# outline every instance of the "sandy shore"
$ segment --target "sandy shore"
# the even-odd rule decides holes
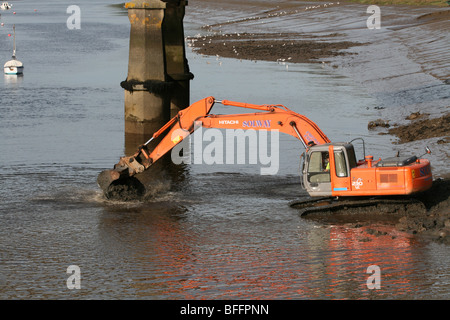
[[[366,12],[368,5],[342,2],[298,2],[280,1],[275,3],[256,0],[244,3],[233,0],[220,4],[207,0],[202,0],[200,11],[207,12],[212,8],[233,14],[217,21],[217,15],[204,19],[203,33],[188,39],[188,45],[203,54],[240,59],[279,61],[286,63],[318,63],[352,79],[378,100],[379,105],[373,111],[374,122],[367,126],[376,134],[389,134],[399,138],[393,143],[405,154],[422,154],[426,145],[434,152],[427,157],[432,161],[434,178],[438,179],[431,190],[421,196],[427,207],[426,212],[415,212],[399,221],[398,228],[405,231],[421,234],[443,242],[450,242],[450,190],[448,161],[450,156],[448,149],[450,125],[450,34],[446,30],[450,30],[450,9],[442,7],[381,6],[381,29],[368,29],[366,22],[370,15]]]

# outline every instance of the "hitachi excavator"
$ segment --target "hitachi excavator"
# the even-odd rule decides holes
[[[429,160],[415,156],[405,157],[393,157],[375,160],[372,156],[364,154],[364,159],[357,160],[352,142],[338,142],[332,143],[316,124],[308,118],[293,111],[282,105],[259,105],[223,100],[217,100],[213,97],[207,97],[182,110],[158,131],[131,156],[122,157],[113,169],[101,172],[97,180],[100,187],[106,194],[111,184],[126,180],[146,170],[201,125],[204,128],[276,130],[299,138],[306,151],[301,155],[302,163],[302,185],[313,199],[293,203],[292,206],[307,207],[315,206],[325,198],[335,199],[356,199],[353,203],[359,203],[363,198],[368,202],[387,196],[403,196],[412,195],[428,189],[432,184],[432,175]],[[209,113],[216,102],[224,105],[257,110],[256,113],[217,115]],[[159,137],[160,142],[149,151],[150,142]],[[248,126],[249,123],[261,125]]]

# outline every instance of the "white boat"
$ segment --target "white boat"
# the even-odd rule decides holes
[[[8,10],[12,8],[12,4],[9,4],[8,2],[4,2],[0,5],[0,9],[3,10]]]
[[[23,72],[24,66],[22,62],[16,59],[16,53],[15,34],[15,25],[13,25],[14,43],[14,45],[12,59],[8,61],[4,64],[4,73],[7,74],[15,74],[15,75],[24,73]]]

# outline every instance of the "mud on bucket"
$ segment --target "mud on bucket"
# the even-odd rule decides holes
[[[117,171],[111,170],[105,170],[99,174],[97,180],[98,186],[102,189],[104,194],[106,198],[113,200],[128,201],[141,199],[145,195],[146,189],[142,183],[135,177],[123,177],[119,179],[120,175]]]

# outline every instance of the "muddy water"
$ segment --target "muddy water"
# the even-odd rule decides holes
[[[25,63],[25,75],[19,78],[3,77],[0,99],[1,117],[0,192],[0,297],[4,299],[308,299],[389,298],[448,299],[449,250],[446,246],[422,241],[408,234],[396,231],[390,224],[373,221],[330,223],[302,219],[286,204],[290,201],[306,195],[299,186],[298,157],[303,147],[292,137],[280,136],[280,165],[277,175],[261,176],[258,164],[187,165],[180,169],[180,177],[169,191],[151,200],[140,202],[114,202],[105,200],[95,182],[100,171],[113,165],[124,152],[123,115],[123,92],[118,83],[126,78],[129,23],[127,17],[106,6],[106,1],[89,2],[89,7],[82,7],[82,30],[70,31],[65,27],[67,5],[44,1],[34,8],[28,0],[16,4],[17,16],[1,14],[6,26],[16,22],[18,45],[17,57]],[[216,98],[256,103],[281,103],[311,118],[334,140],[349,140],[359,135],[365,138],[368,150],[375,155],[395,153],[388,136],[372,135],[366,128],[378,101],[355,82],[318,65],[289,65],[197,56],[188,50],[191,71],[195,74],[191,92],[192,102],[213,94]],[[81,271],[81,290],[69,290],[66,285],[69,265],[78,265]],[[369,290],[366,284],[370,264],[381,268],[381,290]],[[189,10],[200,9],[189,3],[186,33],[192,35],[202,32],[201,26]],[[11,42],[5,29],[0,29],[0,55],[9,58]],[[220,106],[214,112],[236,112]]]

